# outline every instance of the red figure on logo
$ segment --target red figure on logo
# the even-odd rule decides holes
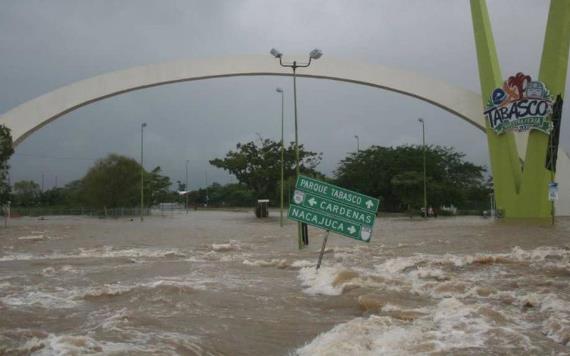
[[[528,75],[524,75],[524,74],[520,72],[513,76],[509,77],[507,81],[507,85],[511,88],[516,88],[518,93],[518,98],[512,98],[515,99],[523,99],[523,96],[525,91],[528,84],[531,80],[531,77]]]

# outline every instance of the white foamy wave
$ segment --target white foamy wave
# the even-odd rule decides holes
[[[391,273],[397,273],[403,271],[408,268],[427,264],[438,265],[451,265],[457,267],[462,267],[473,264],[484,265],[500,263],[511,263],[515,262],[524,263],[537,263],[546,261],[549,259],[557,259],[562,261],[557,263],[563,267],[569,266],[570,256],[570,250],[565,248],[551,247],[544,246],[531,250],[524,250],[519,247],[515,247],[508,253],[464,255],[460,255],[448,254],[440,255],[418,254],[407,257],[398,257],[386,260],[385,262],[377,266],[376,269]]]
[[[105,285],[97,287],[93,287],[89,288],[85,291],[79,293],[79,297],[87,300],[94,299],[98,299],[108,297],[113,297],[125,294],[133,290],[137,286],[131,286],[116,284],[112,285]]]
[[[145,293],[151,292],[164,293],[190,293],[196,290],[204,290],[213,286],[217,281],[208,279],[194,280],[194,278],[186,279],[161,279],[138,283],[130,284],[107,284],[85,288],[71,289],[39,290],[29,287],[22,291],[19,291],[0,298],[0,302],[7,306],[18,307],[39,307],[49,309],[58,309],[73,308],[83,302],[88,301],[93,302],[121,296],[133,293],[140,297],[144,297]],[[6,287],[11,286],[8,283]]]
[[[103,341],[98,341],[88,336],[80,335],[60,335],[48,334],[46,338],[34,337],[29,339],[21,346],[13,350],[7,350],[16,353],[32,353],[37,356],[66,355],[95,354],[118,354],[128,352],[141,352],[145,351],[144,349],[132,344]]]
[[[433,315],[433,320],[438,329],[434,333],[438,340],[443,343],[440,347],[440,351],[446,351],[450,345],[453,348],[464,348],[483,347],[487,338],[486,332],[490,329],[489,322],[482,317],[472,306],[467,306],[455,298],[446,298],[439,303]]]
[[[315,267],[317,263],[306,260],[295,260],[297,261],[293,261],[293,262],[291,265],[292,268],[297,268],[312,267],[310,266]]]
[[[531,261],[535,262],[539,261],[543,261],[549,258],[570,258],[570,249],[566,248],[544,246],[531,250],[524,250],[517,246],[512,249],[511,256],[515,259],[519,261]]]
[[[45,259],[45,257],[40,255],[41,256],[24,253],[12,253],[14,254],[6,255],[0,257],[0,262],[17,261],[29,260],[40,259]]]
[[[115,249],[109,246],[106,246],[101,249],[79,249],[80,253],[76,257],[90,258],[88,257],[101,258],[114,258],[119,257],[142,258],[150,258],[173,257],[186,257],[186,255],[178,249],[163,249],[147,248]]]
[[[282,269],[289,267],[289,263],[286,259],[282,259],[260,260],[255,260],[251,261],[246,259],[243,262],[244,265],[252,266],[265,267],[276,267]]]
[[[47,267],[43,269],[42,270],[41,274],[44,276],[48,277],[52,277],[59,274],[64,273],[79,273],[79,271],[72,266],[70,265],[65,265],[58,268],[57,266],[55,267]]]
[[[410,276],[420,279],[428,280],[431,279],[439,281],[445,281],[451,278],[442,270],[437,268],[427,268],[421,267],[410,272]]]
[[[423,255],[415,255],[417,256],[405,257],[398,257],[389,259],[379,265],[375,266],[375,270],[382,274],[386,274],[390,275],[399,273],[410,267],[414,267],[425,259]]]
[[[541,312],[545,313],[547,317],[543,323],[542,328],[543,334],[556,342],[566,346],[570,346],[570,302],[562,299],[558,296],[551,293],[547,294],[531,293],[518,298],[519,304],[524,307],[538,307]]]
[[[118,310],[114,310],[107,306],[106,308],[98,309],[89,314],[85,327],[92,332],[98,329],[118,332],[124,329],[127,325],[132,317],[132,313],[129,312],[127,308],[122,308]]]
[[[47,239],[47,237],[45,235],[41,234],[39,235],[31,235],[18,237],[18,240],[38,241]]]
[[[240,246],[237,240],[232,240],[227,243],[217,244],[212,244],[212,250],[216,252],[221,252],[236,251],[240,250]]]
[[[564,276],[568,274],[566,267],[570,258],[570,251],[564,248],[542,247],[531,250],[524,250],[516,246],[508,253],[461,255],[446,254],[442,255],[417,254],[412,256],[390,258],[375,266],[373,272],[368,272],[369,275],[380,277],[386,280],[384,287],[391,290],[411,290],[414,294],[436,298],[449,297],[501,298],[505,297],[504,293],[500,293],[492,288],[485,287],[487,281],[505,275],[511,269],[521,265],[530,266],[555,275]],[[463,280],[465,275],[469,276],[469,280]],[[513,296],[515,300],[521,296]],[[527,303],[522,301],[521,305]]]
[[[31,291],[14,294],[9,295],[0,299],[0,301],[6,305],[17,307],[25,306],[40,307],[48,309],[53,308],[73,308],[78,304],[73,300],[73,296],[71,292],[62,290],[59,290],[49,293],[42,291]]]
[[[180,291],[205,290],[207,289],[207,284],[212,283],[210,280],[189,280],[167,279],[162,279],[152,282],[143,284],[144,287],[152,289],[157,288],[168,288],[177,289]]]
[[[0,282],[0,289],[8,288],[12,286],[10,282]]]
[[[403,308],[402,306],[389,303],[387,303],[382,306],[382,311],[387,312],[411,313],[420,314],[426,314],[430,312],[430,310],[429,309],[425,307],[408,309],[409,308]]]
[[[164,249],[142,248],[120,249],[115,249],[109,246],[102,247],[104,248],[88,249],[80,248],[76,253],[55,253],[47,255],[36,255],[24,253],[18,253],[7,255],[0,257],[0,262],[7,261],[39,260],[62,259],[91,258],[163,258],[186,257],[186,255],[178,249]]]
[[[203,290],[207,288],[206,285],[211,282],[205,280],[199,281],[173,280],[165,279],[161,279],[152,281],[127,285],[121,284],[107,284],[90,288],[76,292],[76,297],[80,299],[93,300],[99,300],[105,298],[111,298],[134,292],[156,291],[160,291],[164,292],[165,289],[172,291],[189,293],[195,290]]]
[[[320,335],[310,343],[297,350],[297,354],[302,356],[323,355],[338,356],[353,355],[369,356],[378,355],[399,355],[409,353],[414,351],[419,352],[416,348],[423,341],[424,335],[419,329],[410,327],[395,321],[388,317],[382,317],[373,315],[368,318],[357,318],[343,324],[338,325],[329,331]]]
[[[507,340],[519,339],[524,349],[529,349],[528,341],[515,326],[510,328],[498,325],[495,319],[487,316],[497,312],[487,307],[488,312],[481,312],[479,308],[464,304],[455,298],[446,298],[440,302],[430,311],[422,308],[412,322],[386,316],[371,315],[367,318],[357,318],[345,323],[337,325],[332,329],[320,335],[308,344],[296,351],[300,355],[393,355],[439,353],[451,353],[465,350],[469,353],[484,353],[490,340],[495,344],[504,345],[503,352],[509,353],[510,346]],[[387,312],[402,311],[399,307],[387,304],[382,309]]]
[[[328,295],[340,295],[350,282],[359,277],[359,273],[347,269],[341,265],[337,265],[330,267],[321,267],[318,271],[312,267],[304,267],[299,270],[298,278],[300,279],[304,288],[304,292],[310,295],[315,295],[319,294]]]

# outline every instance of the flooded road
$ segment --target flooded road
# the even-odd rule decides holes
[[[379,218],[371,243],[367,244],[331,234],[321,270],[314,272],[324,232],[310,228],[311,246],[298,252],[294,222],[280,229],[276,211],[270,219],[256,219],[251,211],[192,211],[188,214],[149,217],[142,223],[135,219],[104,220],[76,217],[21,218],[12,220],[8,229],[0,229],[0,354],[102,354],[299,355],[458,354],[570,354],[570,219],[558,219],[556,226],[516,225],[475,217],[441,218],[435,219]]]

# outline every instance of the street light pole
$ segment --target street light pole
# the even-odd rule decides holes
[[[144,171],[143,150],[143,137],[144,129],[147,125],[146,123],[142,123],[141,126],[141,143],[140,154],[141,160],[140,158],[141,164],[141,178],[140,199],[140,219],[141,223],[144,219],[143,218],[144,196]]]
[[[356,138],[357,144],[357,153],[359,153],[359,136],[357,135],[353,136]]]
[[[284,198],[284,92],[282,88],[277,88],[276,91],[281,94],[281,152],[281,169],[280,204],[280,226],[283,227],[283,220]]]
[[[186,160],[186,173],[185,190],[186,191],[185,198],[185,202],[186,214],[188,214],[188,195],[189,191],[188,182],[188,168],[189,160]]]
[[[309,54],[309,61],[300,65],[296,60],[291,63],[283,63],[283,54],[274,48],[269,51],[274,57],[279,59],[279,64],[283,67],[287,67],[292,68],[293,73],[294,99],[294,116],[295,138],[296,171],[297,178],[300,174],[300,159],[298,143],[298,124],[297,103],[296,80],[296,68],[302,68],[309,67],[313,59],[316,60],[322,56],[322,51],[318,49],[312,50]],[[308,245],[308,238],[304,239],[303,230],[303,224],[298,222],[298,241],[299,249],[302,249],[304,245]]]
[[[418,121],[422,124],[422,139],[423,145],[422,143],[423,149],[423,175],[424,197],[424,217],[427,217],[428,212],[427,209],[427,190],[426,169],[426,154],[425,133],[425,123],[423,119],[419,117]]]
[[[208,193],[208,178],[207,171],[206,169],[204,173],[205,175],[206,192],[205,203],[205,207],[208,207],[209,198]]]

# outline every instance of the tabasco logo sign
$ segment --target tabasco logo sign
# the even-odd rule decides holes
[[[503,134],[506,130],[527,131],[533,129],[539,130],[547,134],[549,134],[553,127],[550,117],[552,113],[553,100],[548,90],[542,82],[532,80],[530,75],[526,75],[520,72],[515,75],[510,77],[504,82],[502,87],[494,89],[487,103],[484,113],[492,128],[497,134]]]

